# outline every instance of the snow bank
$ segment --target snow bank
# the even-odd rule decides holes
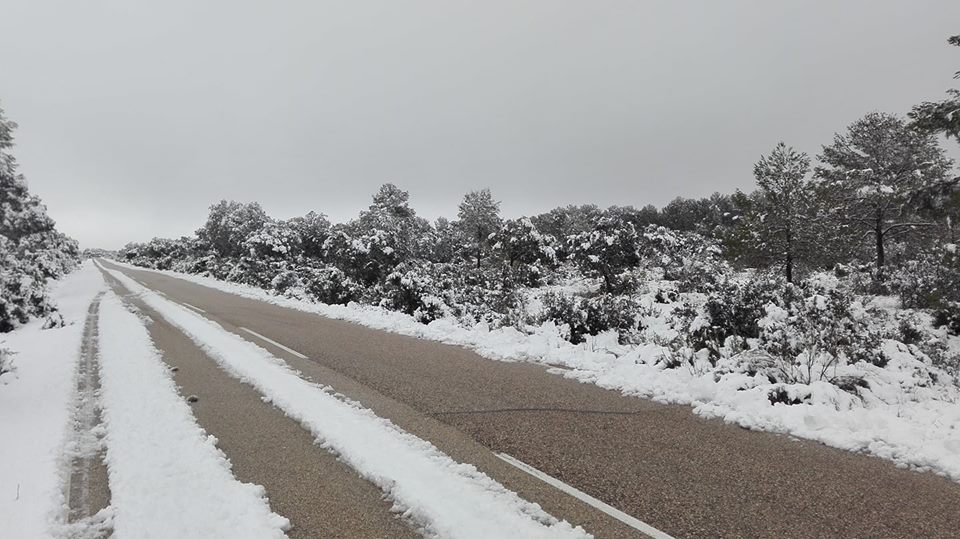
[[[289,527],[288,520],[270,511],[263,486],[238,482],[233,476],[226,456],[216,448],[216,439],[206,434],[196,422],[188,404],[179,394],[168,370],[159,357],[141,320],[122,305],[112,291],[101,301],[99,321],[101,396],[105,428],[106,456],[112,500],[114,537],[144,537],[177,539],[219,537],[259,539],[287,537],[283,531]]]
[[[66,516],[65,500],[61,485],[67,472],[64,451],[68,438],[75,385],[75,378],[87,309],[93,298],[106,287],[99,270],[90,262],[86,262],[77,270],[51,286],[50,293],[66,323],[65,327],[42,330],[43,320],[35,320],[10,333],[0,335],[0,346],[14,351],[13,362],[16,371],[0,376],[0,534],[6,537],[27,538],[50,537]]]
[[[767,394],[774,388],[767,380],[735,372],[722,374],[712,371],[696,372],[690,368],[665,369],[660,361],[665,348],[653,343],[621,347],[613,333],[589,338],[585,343],[574,345],[562,339],[556,326],[549,322],[527,333],[508,327],[491,330],[483,323],[467,328],[450,319],[440,319],[425,325],[402,313],[359,304],[329,305],[277,296],[262,289],[190,274],[130,267],[134,269],[165,274],[236,295],[395,333],[469,347],[485,357],[506,361],[531,361],[564,368],[552,372],[577,380],[664,403],[691,405],[695,413],[749,428],[793,435],[847,450],[863,452],[894,461],[897,465],[932,471],[960,482],[960,391],[955,387],[930,381],[922,364],[897,341],[887,341],[884,346],[891,363],[883,368],[860,364],[842,367],[838,375],[865,376],[871,387],[859,389],[859,397],[826,383],[788,386],[783,389],[803,397],[804,405],[771,404]],[[950,349],[960,349],[960,339],[950,337]],[[655,327],[659,320],[646,320]]]
[[[312,432],[323,447],[333,451],[363,477],[377,485],[395,504],[395,508],[436,536],[454,538],[524,537],[531,538],[591,537],[580,528],[559,521],[542,510],[540,506],[524,500],[470,465],[456,462],[429,443],[404,431],[356,403],[334,395],[331,389],[305,381],[284,363],[261,348],[223,329],[218,325],[146,289],[119,272],[111,272],[167,320],[188,335],[226,370],[263,393],[272,403]]]

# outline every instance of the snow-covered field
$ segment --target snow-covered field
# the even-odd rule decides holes
[[[278,296],[261,289],[200,276],[167,271],[157,271],[229,293],[393,332],[472,348],[487,358],[508,361],[532,361],[550,366],[556,374],[660,402],[690,405],[696,414],[721,419],[748,428],[776,432],[814,440],[843,449],[868,453],[920,470],[931,470],[960,482],[960,390],[954,385],[932,381],[927,367],[901,343],[887,340],[883,346],[890,363],[884,368],[860,364],[838,367],[838,375],[861,375],[871,383],[855,395],[825,382],[788,385],[782,388],[791,396],[804,399],[804,405],[772,404],[768,396],[773,386],[761,375],[750,376],[733,368],[719,375],[720,370],[665,369],[659,360],[664,348],[652,342],[628,347],[618,344],[616,333],[601,334],[575,346],[561,338],[558,327],[549,322],[527,333],[509,327],[492,330],[482,323],[468,328],[451,319],[440,319],[425,325],[402,313],[364,305],[329,305]],[[952,350],[960,346],[956,338],[950,337]]]
[[[67,325],[59,328],[41,329],[44,320],[34,320],[23,327],[0,337],[0,345],[14,351],[13,364],[16,371],[0,376],[0,505],[0,536],[14,538],[32,538],[48,536],[65,519],[66,511],[62,486],[68,470],[70,454],[67,446],[70,436],[76,373],[88,304],[106,286],[99,271],[89,262],[53,286],[51,293]]]
[[[228,372],[256,388],[267,399],[314,434],[321,445],[334,452],[361,475],[381,488],[394,503],[395,509],[425,529],[429,536],[456,538],[518,537],[535,538],[591,537],[586,532],[546,513],[537,505],[524,500],[470,465],[456,462],[429,443],[402,430],[358,404],[338,396],[329,388],[306,381],[275,356],[199,315],[148,290],[121,273],[110,271],[128,288],[137,293],[144,302],[191,338]],[[122,336],[117,334],[107,340],[112,343],[120,341]]]

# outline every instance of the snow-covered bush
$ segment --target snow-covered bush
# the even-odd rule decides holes
[[[760,275],[755,277],[719,283],[687,326],[686,330],[690,335],[690,344],[697,350],[704,348],[708,350],[715,361],[722,355],[721,349],[725,347],[743,351],[747,345],[747,340],[759,337],[760,331],[759,321],[766,315],[766,307],[770,304],[778,305],[782,303],[782,295],[785,285],[783,280],[772,276]]]
[[[309,296],[317,301],[330,304],[345,304],[359,300],[363,292],[363,287],[338,268],[330,266],[316,267],[302,267],[296,270],[303,288]]]
[[[954,244],[935,245],[935,247],[920,254],[916,259],[908,261],[891,273],[888,279],[889,289],[900,296],[903,308],[939,308],[947,302],[960,300],[960,257]]]
[[[960,302],[947,302],[934,311],[934,325],[938,327],[945,327],[951,335],[960,336]]]
[[[681,292],[708,292],[731,274],[730,265],[721,258],[721,248],[715,240],[693,232],[679,232],[661,226],[651,225],[643,230],[638,248],[644,265],[661,271],[664,279],[676,282]]]
[[[301,238],[297,230],[286,222],[268,221],[259,229],[254,231],[244,240],[243,244],[248,256],[254,259],[281,258],[293,258],[300,254],[303,249]]]
[[[9,350],[0,346],[0,377],[7,373],[12,372],[14,368],[12,360],[13,353]]]
[[[606,331],[613,330],[618,332],[620,343],[634,341],[641,329],[640,316],[643,311],[638,301],[630,296],[621,296],[606,294],[588,298],[571,296],[561,293],[548,292],[541,297],[543,308],[538,321],[541,323],[549,321],[554,323],[559,327],[564,338],[574,344],[583,342],[587,335],[594,336]]]
[[[74,268],[79,258],[79,250],[75,241],[59,233],[39,198],[29,192],[25,179],[17,170],[16,160],[8,151],[13,144],[13,134],[16,124],[7,120],[0,108],[0,332],[10,331],[34,316],[47,316],[56,309],[47,297],[46,280],[60,277]]]
[[[399,256],[393,245],[395,238],[384,230],[358,231],[347,225],[336,225],[324,243],[324,260],[340,269],[353,280],[367,286],[373,286],[383,281],[401,261]]]
[[[420,322],[427,323],[450,314],[451,310],[440,296],[441,291],[433,276],[428,272],[418,267],[401,264],[388,276],[380,289],[382,294],[379,305],[389,309],[399,311],[412,316]]]
[[[844,382],[837,377],[836,370],[839,365],[863,362],[882,367],[890,360],[880,347],[883,337],[875,318],[857,298],[839,287],[830,287],[812,279],[798,285],[786,285],[780,304],[770,303],[765,308],[766,314],[758,323],[759,329],[758,348],[775,360],[775,373],[767,373],[774,381],[792,383],[798,382],[808,384],[815,381]]]

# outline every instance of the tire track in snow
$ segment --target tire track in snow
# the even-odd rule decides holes
[[[76,377],[76,393],[72,424],[72,438],[67,448],[70,458],[70,469],[66,476],[64,489],[68,510],[67,525],[63,532],[72,537],[98,538],[107,536],[111,531],[110,492],[103,444],[99,397],[99,373],[97,339],[97,320],[102,291],[91,302],[85,319],[83,337]]]

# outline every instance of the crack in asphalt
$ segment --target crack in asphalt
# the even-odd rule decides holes
[[[606,415],[627,416],[640,414],[642,412],[636,411],[625,412],[621,411],[597,410],[555,407],[517,407],[513,408],[504,408],[488,409],[466,410],[440,411],[430,412],[430,415],[436,416],[451,415],[465,415],[488,414],[520,412],[546,412],[569,413],[595,415]]]

